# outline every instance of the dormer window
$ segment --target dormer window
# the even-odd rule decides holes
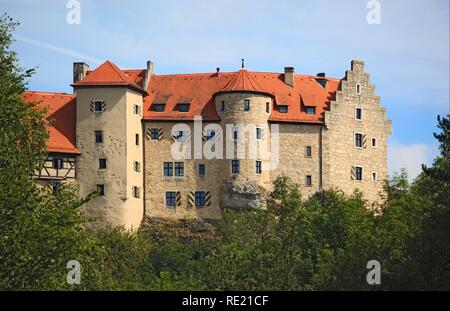
[[[305,110],[306,114],[314,115],[316,112],[315,107],[305,107]]]
[[[283,113],[287,113],[288,111],[288,106],[286,105],[278,105],[278,112]]]
[[[184,103],[180,104],[178,104],[178,111],[181,112],[188,112],[190,107],[190,104]]]
[[[163,112],[165,109],[165,104],[153,104],[152,106],[152,110],[156,112]]]

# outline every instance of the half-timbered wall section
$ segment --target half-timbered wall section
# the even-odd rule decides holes
[[[38,179],[49,180],[58,180],[75,179],[76,175],[75,173],[76,163],[76,157],[72,155],[57,154],[51,153],[45,158],[44,164],[40,170],[36,171],[36,176]]]

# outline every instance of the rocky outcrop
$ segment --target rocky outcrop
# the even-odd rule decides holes
[[[266,202],[265,200],[266,190],[258,185],[255,181],[247,180],[248,179],[239,180],[234,177],[231,177],[225,181],[221,187],[221,208],[226,209],[226,208],[238,210],[246,209],[259,208],[265,208]]]

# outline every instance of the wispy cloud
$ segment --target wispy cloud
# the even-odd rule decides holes
[[[102,62],[103,61],[97,58],[80,53],[79,52],[64,48],[44,42],[36,40],[23,36],[19,35],[15,35],[15,40],[19,41],[37,46],[41,48],[47,49],[61,54],[76,58],[77,59],[95,64],[101,64]]]
[[[393,176],[392,175],[397,172],[398,173],[403,168],[407,169],[409,180],[411,181],[419,175],[421,171],[422,164],[429,165],[437,153],[437,149],[435,145],[417,144],[405,145],[394,142],[394,143],[389,144],[389,160],[388,158],[389,175]]]

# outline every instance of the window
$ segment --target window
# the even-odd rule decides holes
[[[207,131],[206,140],[210,140],[214,138],[216,134],[215,130],[208,129]]]
[[[232,173],[235,174],[239,174],[240,172],[240,161],[238,160],[232,160]]]
[[[314,115],[315,113],[315,107],[305,107],[305,110],[306,114]]]
[[[141,108],[138,104],[134,104],[134,114],[140,116],[141,114]]]
[[[261,140],[263,139],[263,128],[259,127],[257,127],[256,130],[256,139]]]
[[[169,177],[173,176],[173,163],[171,162],[164,162],[164,164],[162,165],[164,165],[163,169],[164,171],[164,175],[165,177]]]
[[[138,145],[140,144],[140,140],[139,135],[137,132],[135,135],[135,144]]]
[[[355,110],[355,119],[358,120],[362,120],[362,109],[358,107]]]
[[[140,187],[134,186],[132,188],[132,193],[133,197],[138,198],[140,198]]]
[[[360,133],[355,133],[355,147],[362,148],[363,146],[363,135]]]
[[[262,174],[262,161],[256,161],[256,174]]]
[[[188,112],[190,107],[190,104],[179,104],[178,107],[179,112]]]
[[[151,134],[151,139],[154,140],[158,140],[159,138],[159,129],[157,128],[151,128],[150,132]]]
[[[305,156],[308,157],[312,157],[312,147],[310,146],[306,146],[305,151]]]
[[[362,181],[363,177],[363,171],[362,167],[360,167],[356,166],[355,168],[354,166],[355,176],[355,180],[360,181]]]
[[[306,178],[306,186],[310,187],[311,185],[312,187],[312,177],[311,175],[307,175]]]
[[[101,169],[106,169],[107,165],[107,159],[105,158],[100,158],[99,161],[98,168]]]
[[[59,181],[52,181],[52,187],[53,191],[57,191],[59,190],[61,186],[61,182]]]
[[[266,113],[270,113],[270,103],[268,102],[266,102]]]
[[[98,192],[100,196],[104,196],[105,194],[105,185],[103,184],[97,184],[97,192]]]
[[[141,170],[141,163],[137,161],[134,161],[133,164],[133,168],[135,172],[140,172]]]
[[[62,169],[63,167],[63,159],[61,158],[54,158],[53,161],[53,168],[56,169]]]
[[[234,129],[233,132],[233,138],[234,140],[238,140],[239,138],[239,131],[238,129]]]
[[[244,111],[249,111],[250,109],[250,100],[246,99],[245,101],[244,99]]]
[[[184,134],[184,131],[177,131],[174,137],[175,138],[177,142],[185,142],[186,138]]]
[[[377,173],[376,172],[372,172],[372,182],[377,182]]]
[[[176,192],[172,191],[167,191],[165,195],[166,199],[166,206],[169,207],[175,207],[176,205]]]
[[[152,110],[156,112],[163,112],[165,109],[165,104],[153,104],[152,106]]]
[[[95,131],[95,143],[103,143],[103,131],[99,130],[97,131]]]
[[[221,101],[221,111],[225,111],[225,101]]]
[[[195,206],[198,207],[202,207],[206,205],[206,192],[204,191],[196,191],[195,194]]]
[[[96,100],[98,101],[94,101],[94,112],[103,112],[104,110],[104,101],[102,101]]]
[[[205,164],[199,164],[198,171],[199,176],[205,176],[206,171],[206,167]]]
[[[288,106],[286,105],[279,105],[278,108],[278,112],[283,113],[287,113],[288,111]]]
[[[357,83],[356,86],[356,94],[359,94],[357,95],[361,94],[361,84]]]
[[[175,176],[179,177],[184,176],[184,163],[182,162],[175,162]]]
[[[376,147],[377,145],[377,140],[374,136],[372,139],[372,147]]]

